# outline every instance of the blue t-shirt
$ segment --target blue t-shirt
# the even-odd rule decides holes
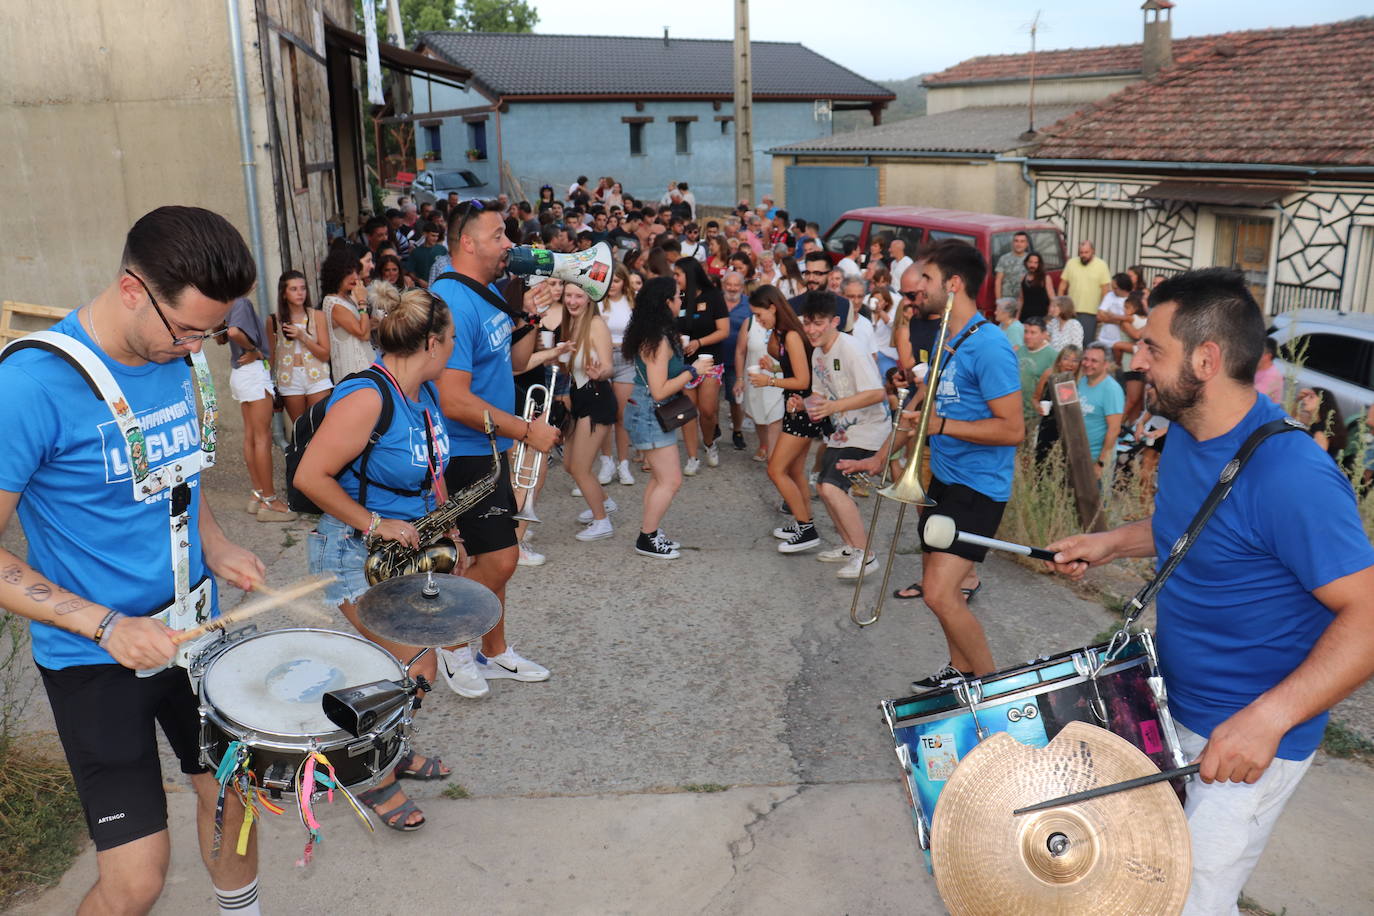
[[[975,315],[963,328],[948,330],[950,345],[960,344],[954,354],[944,353],[936,399],[935,415],[953,420],[972,421],[987,419],[994,416],[987,402],[1007,395],[1020,393],[1019,366],[1011,344],[996,325],[986,322],[964,337],[964,331],[981,318]],[[980,445],[949,436],[931,436],[930,447],[933,475],[946,484],[962,484],[998,502],[1005,502],[1011,497],[1016,447]]]
[[[440,461],[436,470],[441,478],[449,452],[449,440],[438,401],[429,384],[421,385],[419,403],[402,396],[394,387],[389,388],[394,409],[390,425],[370,453],[367,470],[369,483],[366,508],[385,518],[414,519],[435,509],[433,491],[408,497],[391,490],[420,491],[430,477],[429,448],[424,411],[428,410],[434,430],[434,438]],[[344,397],[361,389],[378,390],[370,380],[358,378],[345,381],[335,387],[329,401],[330,407]],[[361,462],[355,459],[344,470],[338,481],[351,498],[358,500],[360,481],[356,470]]]
[[[1107,374],[1098,384],[1092,386],[1086,376],[1079,377],[1077,388],[1087,435],[1090,455],[1096,460],[1101,451],[1107,433],[1109,415],[1124,413],[1124,393],[1119,383]]]
[[[1237,477],[1234,486],[1158,596],[1158,649],[1173,716],[1203,737],[1299,667],[1334,617],[1310,592],[1337,579],[1374,565],[1374,552],[1361,526],[1351,485],[1332,460],[1306,434],[1286,431],[1263,443]],[[1261,395],[1248,413],[1229,433],[1200,443],[1178,424],[1172,424],[1160,461],[1152,531],[1156,552],[1162,560],[1209,493],[1219,473],[1254,429],[1284,414],[1280,407]],[[1323,713],[1289,731],[1278,746],[1278,757],[1297,761],[1310,755],[1321,741],[1327,716]]]
[[[744,322],[752,316],[747,296],[745,296],[738,305],[728,311],[729,330],[724,342],[724,358],[728,371],[733,373],[735,352],[739,333]]]
[[[143,616],[160,610],[175,598],[168,516],[171,487],[138,503],[133,498],[127,446],[106,404],[96,399],[80,373],[55,354],[27,348],[0,362],[0,426],[7,440],[0,450],[0,489],[22,494],[16,509],[28,541],[28,563],[57,585],[129,616]],[[150,469],[193,454],[200,447],[200,426],[192,371],[183,361],[130,367],[109,359],[84,331],[74,310],[51,330],[74,337],[95,351],[112,373],[144,431]],[[30,622],[35,661],[47,668],[113,663],[112,657],[88,638],[46,624]],[[193,585],[206,574],[199,533],[199,478],[190,476],[189,575]],[[217,598],[212,589],[211,614],[217,613]]]
[[[455,279],[439,280],[431,286],[431,293],[444,301],[449,307],[455,327],[455,346],[446,367],[471,373],[471,393],[499,410],[515,413],[515,385],[511,356],[511,340],[513,325],[510,317],[465,284]],[[484,431],[472,428],[445,417],[453,456],[476,456],[490,453],[490,444]],[[497,436],[497,449],[503,452],[512,447],[513,439]],[[495,286],[488,285],[494,296],[500,295]]]

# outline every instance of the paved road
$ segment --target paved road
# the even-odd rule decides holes
[[[631,551],[642,487],[613,486],[621,506],[614,538],[588,544],[575,541],[573,517],[582,507],[561,467],[541,499],[536,545],[550,556],[548,566],[519,572],[509,589],[509,634],[520,650],[555,672],[547,684],[494,683],[490,697],[471,702],[441,690],[425,703],[415,744],[443,755],[472,799],[442,799],[439,784],[408,784],[430,821],[418,835],[367,834],[341,810],[331,811],[314,865],[295,868],[303,833],[292,817],[272,819],[265,830],[264,902],[276,913],[397,913],[432,906],[502,913],[943,913],[933,882],[919,861],[889,736],[876,707],[881,698],[905,695],[909,682],[946,661],[938,628],[921,605],[890,601],[881,623],[861,631],[847,621],[851,587],[834,579],[835,566],[774,551],[775,498],[758,465],[726,446],[722,466],[687,481],[665,527],[687,547],[676,563],[640,558]],[[1348,800],[1369,794],[1374,776],[1360,765],[1322,761],[1287,814],[1250,894],[1277,912],[1334,913],[1362,912],[1373,898],[1374,819]],[[994,556],[977,603],[998,660],[1007,663],[1086,644],[1112,621],[1107,612],[1048,577]],[[239,510],[247,485],[232,459],[239,439],[232,427],[224,437],[224,465],[207,482],[211,501],[230,532],[269,561],[271,584],[283,585],[305,574],[304,525],[262,525]],[[170,804],[177,849],[160,913],[206,912],[209,890],[191,844],[191,796],[174,788]],[[94,872],[89,849],[61,886],[15,912],[70,912]],[[312,604],[260,621],[261,626],[348,626],[336,613],[326,625]],[[918,560],[902,556],[893,585],[912,580]],[[41,726],[47,713],[41,700],[31,706],[31,721]],[[733,787],[723,792],[687,791],[687,787]],[[226,604],[242,597],[226,588]]]

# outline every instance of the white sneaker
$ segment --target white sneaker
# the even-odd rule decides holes
[[[784,541],[790,540],[797,531],[798,527],[797,523],[794,521],[785,525],[775,528],[772,533],[775,538]]]
[[[707,466],[714,468],[719,466],[719,455],[718,446],[714,443],[705,448],[706,462]]]
[[[487,679],[513,679],[526,682],[538,682],[547,680],[551,675],[548,669],[519,655],[512,646],[508,646],[505,652],[489,658],[478,652],[476,656],[476,666]]]
[[[589,507],[578,515],[578,522],[584,524],[592,522],[594,518],[592,511]],[[612,498],[607,497],[603,504],[604,508],[607,513],[618,511],[618,506]]]
[[[701,463],[699,459],[694,456],[687,460],[682,472],[684,476],[695,476],[699,471]]]
[[[819,553],[816,557],[817,560],[823,562],[849,562],[856,553],[860,552],[858,548],[852,547],[846,544]]]
[[[578,532],[575,536],[579,541],[589,541],[611,537],[613,533],[613,528],[608,517],[597,520],[592,520],[583,530]]]
[[[808,473],[807,479],[810,486],[813,490],[817,487],[819,474],[817,472],[813,471]]]
[[[635,481],[630,468],[628,460],[622,460],[618,466],[618,477],[620,484],[628,486],[634,485]]]
[[[608,484],[614,478],[616,471],[615,465],[611,458],[605,455],[601,455],[599,461],[599,468],[597,472],[597,476],[598,482],[604,485]]]
[[[543,565],[546,561],[546,557],[531,548],[525,539],[519,543],[519,553],[518,566],[535,567]]]
[[[858,579],[862,575],[868,575],[877,570],[879,564],[876,556],[870,557],[867,564],[863,564],[863,552],[857,550],[847,563],[837,571],[836,576],[841,579],[850,580]],[[859,568],[863,565],[862,570]]]
[[[468,698],[480,698],[486,696],[490,689],[483,674],[475,660],[471,647],[465,646],[455,650],[437,649],[439,672],[452,690],[460,696]]]
[[[579,487],[574,487],[571,491],[571,495],[574,497],[582,497],[583,494]]]

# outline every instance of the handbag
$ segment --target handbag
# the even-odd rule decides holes
[[[684,391],[680,391],[677,395],[662,402],[653,401],[653,408],[658,424],[664,432],[671,432],[698,418],[698,409]],[[636,372],[647,391],[648,385],[640,366],[636,365]]]

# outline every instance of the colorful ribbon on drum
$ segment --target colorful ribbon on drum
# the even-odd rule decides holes
[[[246,855],[248,843],[254,822],[263,816],[256,807],[260,803],[266,810],[278,815],[283,814],[285,809],[273,802],[261,788],[256,785],[256,776],[248,767],[251,749],[241,741],[232,741],[228,745],[215,774],[219,786],[214,819],[214,832],[211,854],[213,859],[218,857],[222,842],[225,802],[230,790],[238,797],[243,809],[243,816],[235,848],[236,853],[241,856]]]
[[[299,816],[308,834],[302,857],[295,862],[298,867],[308,866],[312,860],[315,844],[323,839],[321,828],[314,814],[313,801],[318,786],[323,786],[328,803],[332,803],[334,791],[340,792],[363,822],[370,832],[374,830],[370,817],[350,791],[340,783],[332,766],[325,755],[312,750],[297,769],[295,780],[295,791]]]

